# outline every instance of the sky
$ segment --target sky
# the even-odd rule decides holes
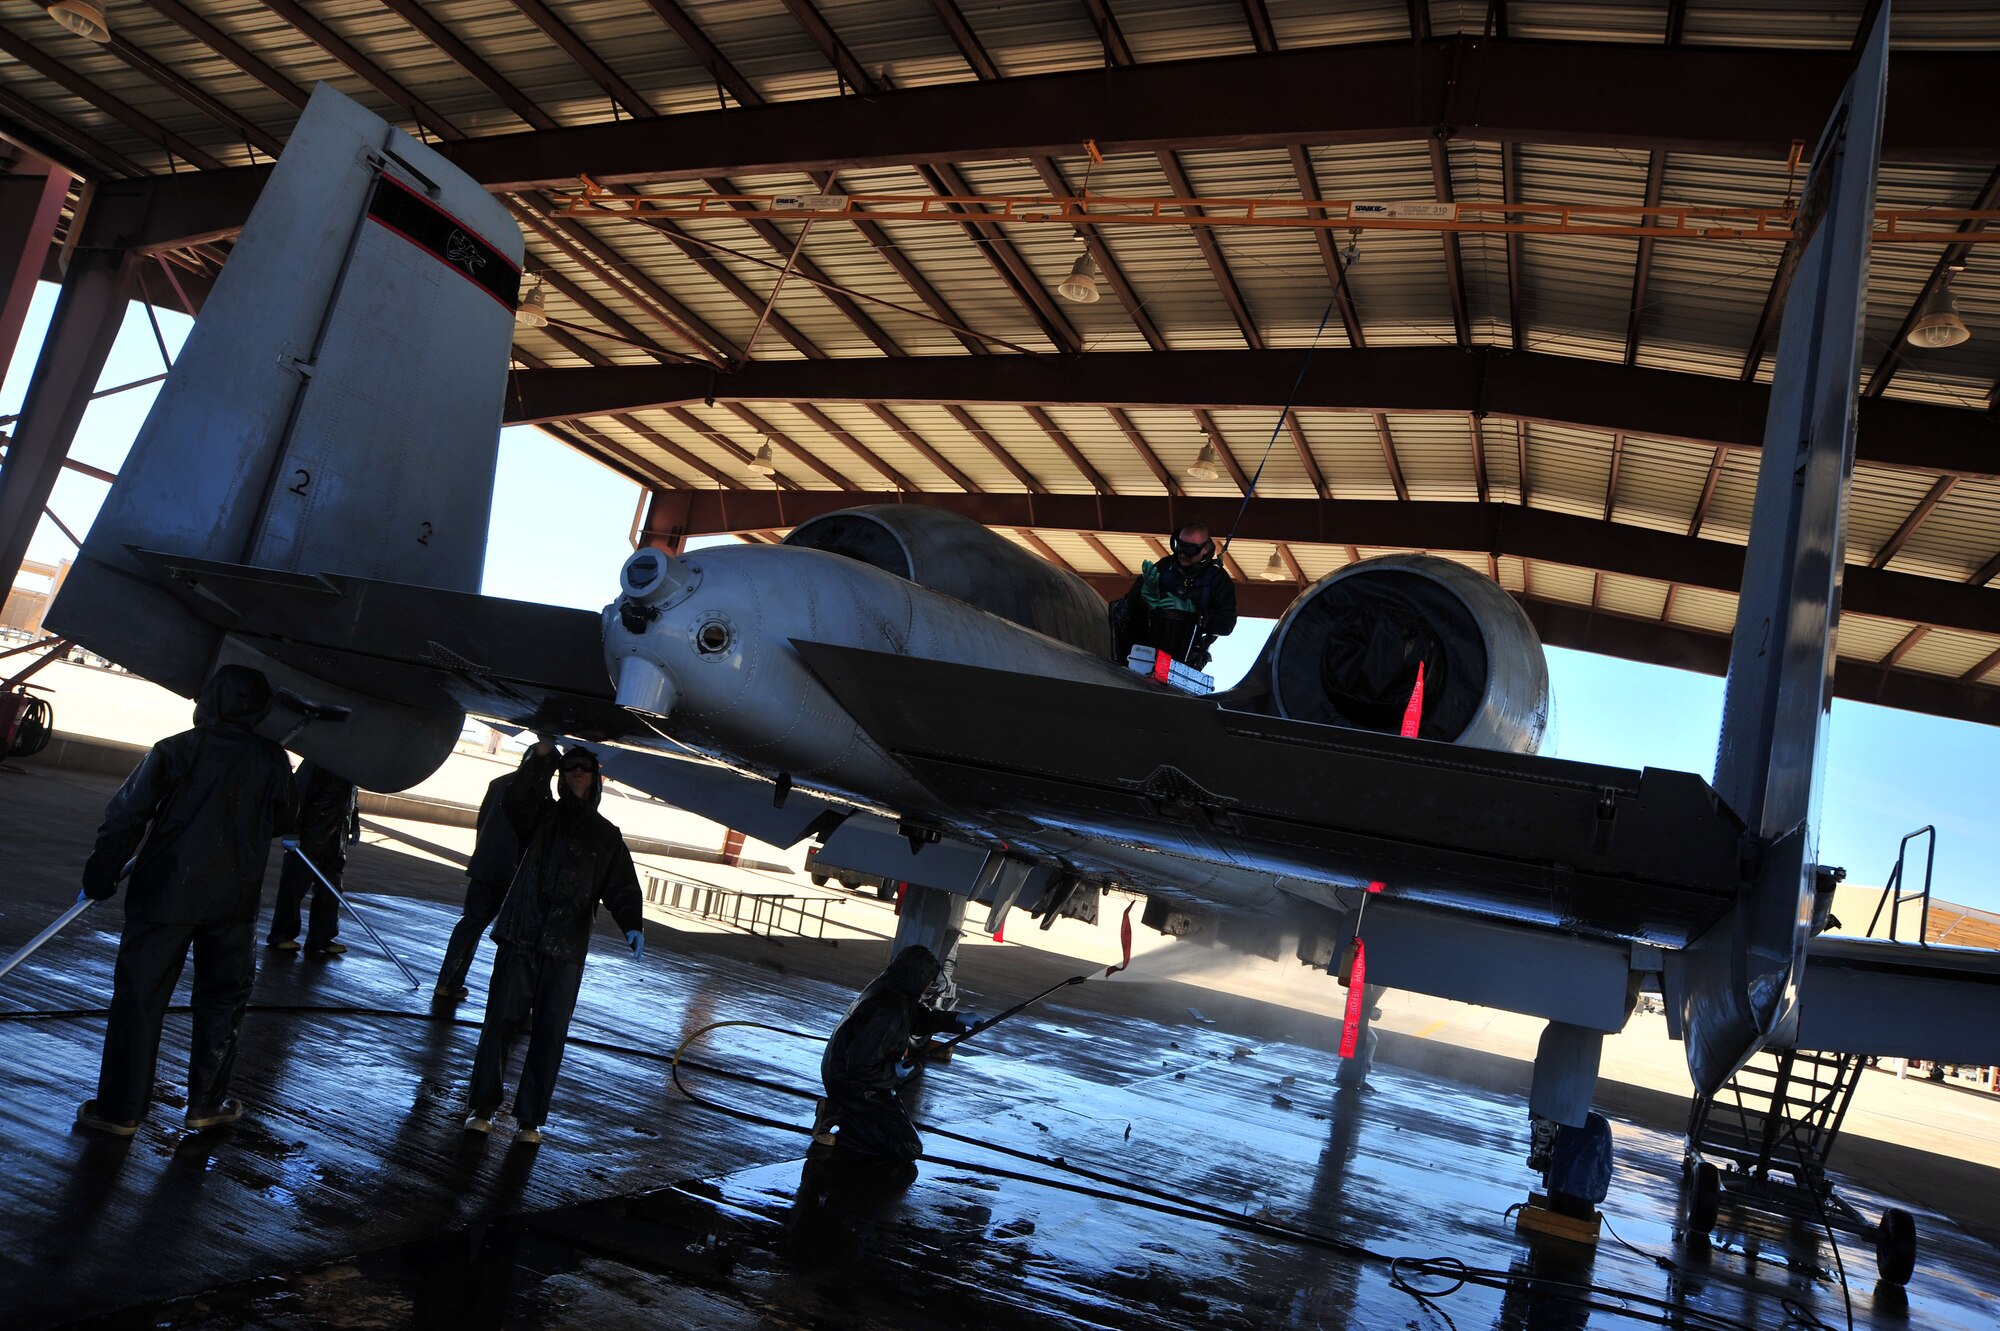
[[[1901,836],[1929,823],[1939,830],[1934,894],[1945,900],[2000,912],[2000,830],[1992,784],[2000,773],[2000,729],[1839,700],[1834,704],[1822,821],[1822,862],[1846,867],[1849,882],[1878,885],[1887,879]],[[532,428],[503,430],[484,585],[487,594],[596,610],[613,598],[629,542],[640,487]],[[1655,767],[1711,774],[1723,694],[1722,679],[1551,647],[1548,656],[1555,705],[1547,753],[1557,757],[1632,768]],[[157,391],[145,386],[93,402],[83,421],[71,456],[107,470],[117,470]],[[131,306],[100,383],[106,388],[155,375],[164,368],[160,347],[141,305]],[[0,391],[0,418],[18,413],[54,300],[55,287],[43,283]],[[102,482],[65,471],[50,506],[79,536],[85,533],[107,488]],[[1273,622],[1247,619],[1218,646],[1213,671],[1223,687],[1241,678]],[[45,518],[28,558],[51,563],[74,554],[70,543]],[[182,315],[159,315],[168,353],[176,352],[192,322]]]

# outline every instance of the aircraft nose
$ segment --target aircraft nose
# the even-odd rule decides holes
[[[661,717],[669,716],[682,696],[673,676],[647,647],[648,635],[665,610],[685,600],[700,582],[699,569],[657,549],[640,549],[628,558],[619,575],[623,597],[615,608],[618,623],[630,637],[628,654],[619,655],[616,665],[616,701],[623,706]]]

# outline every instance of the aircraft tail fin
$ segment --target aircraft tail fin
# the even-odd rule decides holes
[[[475,593],[481,584],[504,387],[524,246],[505,208],[440,156],[325,85],[314,93],[137,439],[47,620],[55,630],[189,697],[217,665],[229,659],[255,665],[304,696],[357,708],[350,725],[314,728],[294,746],[364,784],[389,790],[421,778],[448,751],[463,722],[458,713],[415,714],[344,693],[340,682],[279,665],[197,616],[156,581],[140,550],[307,574],[334,573]]]
[[[1748,828],[1747,886],[1730,912],[1684,954],[1683,1010],[1690,1071],[1698,1092],[1712,1094],[1765,1041],[1791,1021],[1805,961],[1818,852],[1817,825],[1845,544],[1846,495],[1854,460],[1855,398],[1886,73],[1889,7],[1886,3],[1814,155],[1796,227],[1804,243],[1785,308],[1726,688],[1714,788]]]

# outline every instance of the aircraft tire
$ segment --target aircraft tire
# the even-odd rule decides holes
[[[1687,1208],[1687,1220],[1690,1233],[1705,1236],[1713,1229],[1719,1213],[1720,1193],[1720,1172],[1713,1163],[1704,1160],[1697,1163],[1690,1181]]]
[[[1898,1208],[1888,1208],[1883,1214],[1876,1230],[1876,1251],[1879,1278],[1884,1284],[1904,1286],[1913,1275],[1916,1250],[1916,1235],[1913,1217],[1908,1212]]]

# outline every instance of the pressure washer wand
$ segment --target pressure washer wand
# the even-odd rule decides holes
[[[1063,988],[1085,982],[1090,975],[1078,975],[1066,979],[996,1015],[978,1023],[968,1030],[952,1037],[937,1046],[938,1054],[952,1048],[963,1041],[988,1030]]]
[[[296,840],[287,838],[283,842],[285,849],[299,858],[319,881],[367,932],[381,950],[402,972],[411,983],[413,992],[421,987],[421,981],[400,959],[345,896],[340,892],[303,851]]]
[[[80,894],[78,899],[58,918],[0,964],[0,979],[4,977],[93,905],[96,900]],[[131,873],[136,863],[135,857],[126,862],[114,881],[121,881]]]

